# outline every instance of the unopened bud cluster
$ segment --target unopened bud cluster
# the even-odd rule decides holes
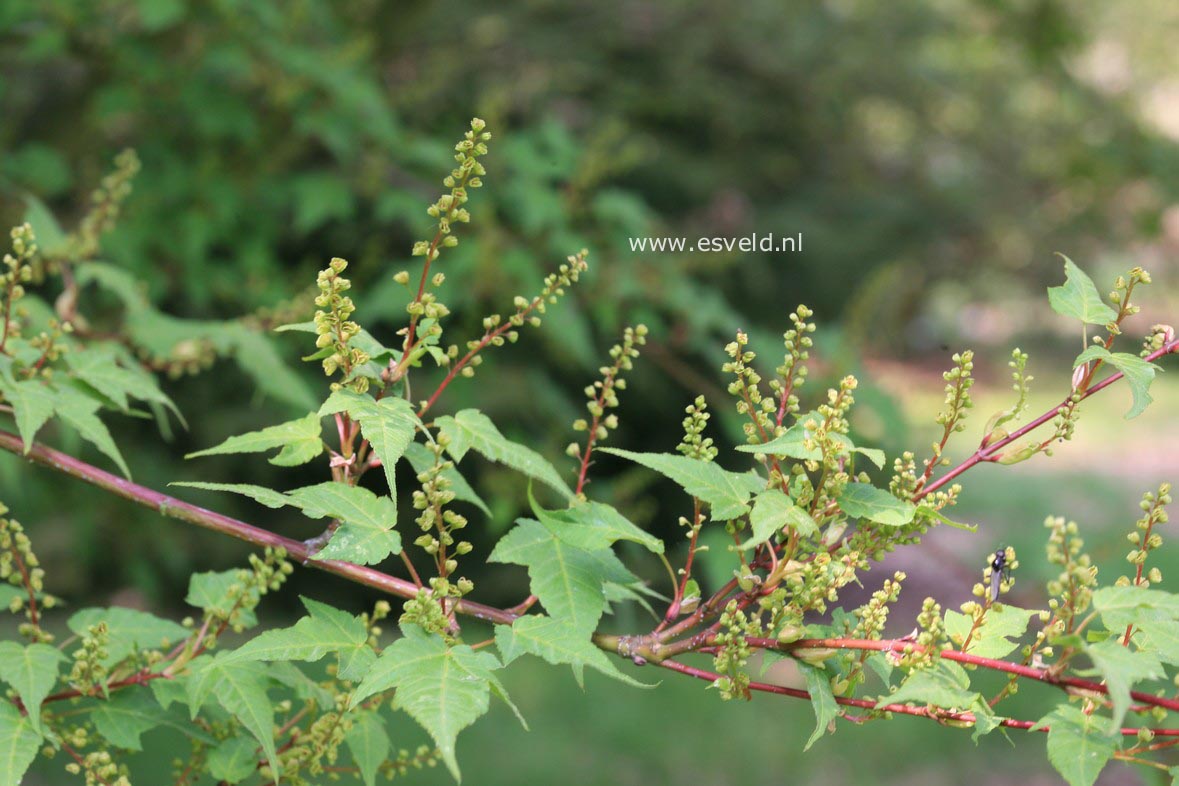
[[[611,346],[609,355],[613,362],[608,366],[600,367],[601,379],[595,381],[584,389],[587,400],[586,408],[592,419],[576,419],[573,424],[573,430],[581,432],[590,431],[589,444],[605,440],[611,430],[616,429],[618,424],[617,416],[606,411],[620,406],[617,391],[626,389],[626,381],[621,374],[633,369],[633,360],[640,356],[639,348],[646,343],[647,327],[641,324],[635,327],[626,327],[621,343]],[[571,443],[566,450],[568,454],[578,459],[582,456],[577,443]]]
[[[427,256],[427,263],[434,261],[440,253],[439,246],[452,247],[458,245],[458,240],[452,234],[452,223],[468,223],[471,217],[463,206],[468,200],[467,188],[481,188],[481,177],[487,173],[478,158],[487,154],[488,150],[486,143],[492,139],[491,133],[485,130],[486,123],[478,118],[471,120],[470,129],[455,146],[455,160],[458,164],[444,180],[444,184],[450,191],[442,196],[426,210],[438,223],[439,240],[434,243],[419,241],[413,246],[413,256]]]
[[[748,442],[754,444],[762,441],[762,435],[774,434],[774,424],[771,415],[775,408],[775,403],[772,398],[764,397],[760,388],[761,375],[751,366],[757,354],[747,348],[749,341],[748,335],[743,331],[737,331],[734,341],[725,346],[725,352],[732,359],[722,365],[722,372],[734,375],[734,379],[727,387],[728,392],[736,398],[736,408],[739,414],[749,417],[751,421],[742,425]]]
[[[1144,514],[1136,523],[1136,529],[1128,534],[1128,539],[1133,546],[1132,550],[1126,555],[1126,560],[1135,567],[1135,579],[1123,575],[1117,581],[1118,586],[1132,583],[1137,586],[1148,587],[1161,581],[1163,573],[1156,567],[1145,572],[1144,565],[1150,552],[1159,548],[1163,542],[1162,536],[1155,529],[1156,525],[1168,523],[1168,514],[1165,508],[1172,501],[1170,483],[1162,483],[1159,487],[1157,493],[1147,492],[1139,504]]]
[[[813,339],[808,335],[816,331],[816,323],[806,321],[814,314],[806,305],[800,304],[789,316],[793,327],[784,334],[785,354],[783,364],[776,369],[777,377],[768,382],[774,398],[778,399],[783,416],[797,414],[800,408],[799,401],[796,392],[805,382],[808,371],[805,361],[809,360],[809,350],[813,345]],[[780,400],[785,393],[785,401]]]
[[[29,599],[30,594],[40,609],[54,608],[58,603],[57,599],[44,593],[44,572],[32,548],[31,543],[22,526],[18,521],[4,517],[9,510],[0,503],[0,581],[22,589],[23,593],[14,595],[7,608],[13,614],[23,613],[27,621],[19,626],[19,634],[35,642],[51,642],[54,636],[40,628],[38,617]]]
[[[686,416],[682,422],[684,430],[684,438],[677,447],[677,451],[685,456],[707,462],[714,460],[718,452],[711,437],[704,437],[703,435],[711,415],[707,410],[707,403],[703,395],[697,397],[693,403],[686,408]]]
[[[1143,348],[1140,355],[1144,357],[1163,348],[1175,341],[1175,331],[1174,327],[1168,324],[1156,324],[1152,326],[1150,334],[1146,337]]]
[[[932,598],[925,598],[922,609],[916,620],[920,630],[913,645],[907,645],[899,658],[900,665],[908,669],[920,669],[929,667],[937,660],[946,640],[942,610],[941,606]]]
[[[346,383],[359,394],[368,389],[368,378],[361,376],[348,380],[353,369],[369,361],[369,356],[363,350],[351,346],[350,342],[360,331],[360,326],[349,319],[355,309],[351,298],[343,294],[351,288],[351,282],[340,275],[349,265],[343,258],[333,258],[328,267],[319,272],[317,284],[320,293],[314,301],[318,309],[314,318],[317,348],[326,354],[323,358],[322,363],[325,374],[331,378],[338,370],[344,370]]]
[[[134,150],[126,149],[114,158],[115,170],[103,178],[100,184],[91,195],[91,208],[82,220],[77,231],[71,238],[69,257],[80,261],[91,258],[98,252],[101,236],[113,229],[121,211],[121,206],[131,193],[133,179],[140,169],[140,162]]]
[[[82,637],[81,645],[72,655],[74,661],[68,679],[69,683],[84,695],[94,695],[101,692],[101,686],[109,675],[104,662],[109,656],[107,648],[110,637],[106,622],[100,622],[89,627],[86,634]]]
[[[4,270],[0,275],[0,294],[3,298],[3,313],[8,314],[11,321],[13,307],[25,294],[24,284],[30,282],[33,276],[32,263],[38,252],[38,248],[31,224],[25,223],[12,229],[10,233],[12,251],[4,255]],[[17,324],[12,321],[2,327],[4,338],[17,335]]]
[[[756,616],[751,617],[739,608],[736,600],[731,600],[719,619],[720,630],[715,637],[719,648],[714,659],[714,669],[721,677],[711,685],[719,691],[722,699],[750,698],[750,676],[744,671],[752,651],[746,637],[759,637],[762,632],[761,624]]]

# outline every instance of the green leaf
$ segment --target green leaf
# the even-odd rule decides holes
[[[51,210],[38,198],[32,194],[25,194],[24,199],[26,207],[23,220],[32,226],[38,247],[42,255],[48,258],[56,258],[65,254],[68,250],[68,236],[62,228]]]
[[[807,750],[830,729],[834,730],[834,723],[840,714],[827,674],[824,670],[801,661],[797,661],[797,666],[804,677],[812,706],[816,716],[816,725],[803,750]]]
[[[1088,715],[1075,706],[1061,704],[1037,723],[1036,728],[1048,727],[1047,750],[1049,761],[1070,786],[1093,786],[1104,766],[1118,749],[1117,739],[1112,734],[1114,730],[1108,719],[1098,715]]]
[[[1017,641],[1026,631],[1029,619],[1038,612],[1010,606],[1004,604],[988,610],[982,624],[972,634],[966,652],[986,658],[1003,658],[1012,652],[1018,645]],[[948,609],[945,614],[945,629],[951,639],[959,648],[971,632],[973,617]]]
[[[380,766],[389,757],[390,749],[389,737],[382,718],[376,712],[366,712],[353,715],[353,724],[345,735],[345,742],[366,786],[373,786]]]
[[[838,498],[839,507],[851,518],[867,519],[888,526],[902,526],[911,522],[916,515],[916,506],[911,502],[899,499],[888,492],[865,483],[848,483]]]
[[[299,700],[315,700],[320,707],[334,706],[334,693],[325,688],[293,663],[288,661],[271,662],[268,674],[274,680],[291,689]]]
[[[1093,608],[1101,614],[1103,622],[1108,629],[1115,632],[1122,630],[1128,625],[1149,625],[1154,622],[1158,621],[1179,619],[1179,595],[1161,590],[1130,585],[1102,587],[1094,591],[1092,597]]]
[[[1105,325],[1117,319],[1117,312],[1104,302],[1091,278],[1078,267],[1067,257],[1060,255],[1063,259],[1066,278],[1066,283],[1060,286],[1048,288],[1048,296],[1051,307],[1056,313],[1078,319],[1087,324]]]
[[[254,638],[232,653],[226,660],[299,661],[312,662],[320,660],[330,652],[338,655],[338,675],[340,679],[358,682],[377,658],[368,642],[369,635],[367,627],[361,618],[302,596],[302,602],[310,614],[289,628],[268,630]]]
[[[903,704],[932,705],[945,709],[967,709],[979,694],[969,690],[969,677],[960,665],[951,661],[939,660],[929,667],[912,672],[893,694],[880,700],[876,706],[880,708],[892,703]]]
[[[600,503],[575,501],[568,510],[545,511],[530,496],[532,509],[538,520],[556,536],[566,543],[588,551],[607,549],[620,540],[634,542],[657,554],[663,553],[664,545],[658,538],[641,530],[611,506]]]
[[[90,715],[98,732],[112,744],[118,747],[134,751],[142,750],[141,738],[144,733],[160,726],[166,726],[175,729],[192,738],[211,745],[215,740],[195,724],[186,721],[182,713],[166,710],[155,700],[148,690],[123,690],[113,695],[110,700],[100,704]]]
[[[1124,417],[1131,419],[1142,413],[1153,400],[1149,393],[1149,388],[1155,377],[1157,371],[1162,371],[1161,367],[1130,353],[1111,353],[1104,346],[1092,345],[1075,358],[1074,368],[1090,361],[1101,360],[1110,364],[1123,373],[1124,378],[1131,390],[1133,399],[1131,408]]]
[[[736,449],[741,452],[762,455],[772,455],[802,460],[817,461],[822,459],[822,452],[818,445],[806,446],[805,441],[812,437],[813,432],[805,427],[804,423],[809,419],[810,414],[799,417],[796,424],[774,439],[764,443],[740,445]],[[856,447],[846,435],[839,433],[830,433],[829,437],[840,446],[839,453],[849,455],[856,453],[863,455],[878,468],[882,467],[886,458],[883,451],[876,449]]]
[[[235,361],[263,392],[300,410],[305,410],[314,406],[317,399],[301,375],[295,373],[283,359],[270,338],[262,333],[238,323],[219,325],[220,332],[231,344]]]
[[[305,417],[241,435],[231,437],[214,447],[188,454],[187,459],[212,455],[262,452],[277,448],[282,448],[279,454],[269,460],[273,464],[281,466],[296,466],[310,461],[322,453],[324,449],[321,434],[320,415],[311,412]]]
[[[672,454],[639,453],[611,448],[600,448],[601,451],[626,458],[658,472],[678,484],[690,495],[710,505],[712,519],[725,521],[738,518],[749,512],[748,499],[750,495],[762,490],[765,485],[764,479],[754,473],[737,473],[724,470],[715,463]]]
[[[442,471],[441,476],[449,482],[449,491],[455,494],[455,499],[473,504],[486,516],[491,517],[491,511],[465,479],[452,464],[448,469]],[[405,457],[409,462],[416,474],[422,474],[431,468],[434,463],[434,454],[421,443],[410,443],[405,452]]]
[[[237,615],[235,619],[248,628],[257,623],[253,610],[246,608],[238,608],[242,605],[236,594],[230,595],[230,588],[236,586],[240,591],[241,585],[241,570],[226,570],[228,571],[195,573],[190,576],[188,592],[185,600],[188,604],[206,611],[211,611],[221,616],[227,616],[233,613]],[[256,598],[258,593],[255,589],[251,597]]]
[[[441,432],[449,441],[448,451],[454,458],[456,463],[460,462],[469,450],[474,450],[488,459],[505,465],[544,483],[567,498],[571,498],[574,494],[557,471],[542,455],[523,445],[507,440],[485,414],[473,409],[467,409],[450,416],[439,417],[435,421]]]
[[[13,641],[2,641],[0,645],[0,679],[8,683],[18,694],[27,711],[31,725],[37,733],[42,733],[40,710],[43,701],[57,681],[60,661],[64,660],[64,655],[54,647],[38,642],[25,647]]]
[[[459,732],[487,712],[492,691],[511,706],[505,691],[493,672],[501,667],[498,659],[489,652],[474,650],[466,645],[449,646],[438,636],[429,634],[414,625],[402,627],[404,636],[385,649],[362,682],[352,693],[351,707],[355,707],[367,697],[395,688],[395,706],[404,710],[432,736],[455,780],[462,780],[455,754],[455,743]]]
[[[210,698],[241,722],[261,745],[277,781],[281,773],[273,736],[274,717],[273,708],[266,692],[268,681],[266,668],[262,664],[248,661],[231,661],[232,652],[221,652],[216,657],[204,662],[199,669],[194,667],[187,685],[191,718],[195,719],[201,707]]]
[[[53,413],[54,396],[48,387],[39,381],[29,381],[9,382],[0,376],[0,393],[13,409],[13,416],[24,445],[24,452],[27,454],[33,443],[36,434]]]
[[[801,417],[799,422],[777,437],[767,442],[756,444],[748,444],[737,446],[736,450],[742,452],[763,455],[773,455],[802,460],[819,461],[822,457],[822,452],[817,445],[809,448],[803,443],[813,435],[803,424]]]
[[[384,398],[378,401],[368,395],[361,395],[345,388],[333,393],[319,410],[320,416],[346,411],[352,419],[360,423],[363,436],[368,440],[373,451],[381,461],[391,495],[395,498],[396,488],[394,468],[397,461],[406,451],[420,422],[409,402],[402,398]]]
[[[519,519],[516,527],[498,542],[488,561],[521,565],[528,568],[531,589],[551,616],[561,620],[575,630],[588,635],[596,626],[605,609],[606,604],[603,586],[607,581],[625,584],[635,580],[609,549],[589,551],[576,547],[561,539],[541,523],[531,519]]]
[[[38,753],[42,737],[32,726],[28,718],[22,716],[15,706],[7,701],[1,701],[0,706],[0,783],[13,784],[20,784],[28,768]]]
[[[1131,689],[1137,681],[1161,679],[1166,676],[1162,666],[1157,657],[1150,652],[1134,651],[1122,644],[1119,637],[1115,636],[1088,646],[1086,651],[1096,668],[1096,672],[1104,678],[1113,705],[1111,722],[1114,727],[1120,727],[1131,702]]]
[[[209,752],[206,763],[210,775],[220,782],[235,784],[247,779],[256,772],[258,766],[257,753],[257,743],[252,739],[240,736],[230,738],[219,744]]]
[[[112,347],[98,344],[88,346],[84,350],[67,352],[65,358],[72,374],[112,401],[121,410],[128,411],[128,397],[162,404],[177,412],[175,405],[156,385],[154,377],[140,369],[131,369],[120,366],[117,351]]]
[[[976,694],[976,698],[969,709],[974,716],[975,720],[971,738],[974,743],[978,745],[980,737],[987,735],[1002,725],[1002,718],[996,715],[993,709],[981,694]]]
[[[739,547],[746,550],[762,544],[787,527],[795,529],[801,537],[808,537],[818,534],[818,529],[813,519],[806,511],[799,507],[782,491],[772,488],[759,494],[754,499],[750,521],[753,536]]]
[[[402,549],[400,536],[396,529],[396,507],[390,498],[377,496],[367,489],[330,481],[313,486],[296,489],[288,493],[288,497],[310,518],[331,517],[340,521],[340,525],[324,548],[314,555],[317,560],[335,559],[365,565],[378,563],[391,554],[399,553]]]
[[[618,670],[613,660],[593,643],[589,634],[557,619],[542,615],[529,615],[516,620],[511,626],[500,625],[495,628],[496,643],[506,666],[523,654],[530,654],[541,658],[550,664],[559,665],[565,664],[573,666],[579,682],[582,669],[587,666],[611,678],[638,687],[652,687],[636,680]]]
[[[177,481],[167,485],[193,488],[211,491],[220,491],[240,494],[251,498],[263,505],[275,509],[294,504],[284,493],[255,485]]]
[[[100,403],[71,388],[57,388],[55,410],[57,415],[80,434],[82,438],[91,443],[117,464],[124,476],[130,478],[130,472],[105,425],[94,413],[100,408]]]
[[[108,657],[103,660],[103,666],[110,667],[120,662],[136,651],[167,649],[188,638],[192,632],[171,621],[159,618],[147,612],[121,607],[83,609],[72,615],[67,623],[70,630],[80,636],[86,635],[89,628],[101,622],[106,623],[109,634],[109,641],[107,645]]]

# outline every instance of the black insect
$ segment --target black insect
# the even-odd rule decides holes
[[[1010,569],[1007,560],[1007,550],[1004,548],[996,551],[992,557],[991,566],[991,574],[990,601],[993,603],[998,601],[1001,582],[1010,578]]]

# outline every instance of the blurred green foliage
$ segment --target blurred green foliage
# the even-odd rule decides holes
[[[391,280],[430,221],[425,211],[450,160],[449,138],[477,113],[498,135],[467,240],[447,257],[443,298],[473,335],[482,316],[536,289],[544,272],[584,245],[591,250],[591,273],[570,299],[552,312],[550,330],[497,354],[476,385],[455,386],[454,407],[478,401],[506,430],[555,456],[570,435],[538,429],[577,417],[580,391],[625,323],[644,321],[653,335],[624,404],[619,446],[671,447],[684,405],[699,391],[717,399],[721,346],[742,326],[770,364],[789,308],[805,299],[825,325],[843,317],[817,354],[857,373],[856,349],[871,343],[892,355],[941,343],[920,331],[932,283],[979,276],[988,293],[1058,277],[1048,252],[1062,247],[1079,259],[1154,231],[1179,167],[1174,146],[1141,127],[1126,101],[1095,91],[1069,65],[1091,40],[1080,12],[1062,0],[840,0],[787,4],[762,0],[726,7],[704,2],[513,2],[475,9],[458,2],[167,0],[10,0],[0,7],[0,218],[13,224],[36,196],[68,226],[86,210],[85,197],[118,149],[134,146],[144,164],[119,227],[105,240],[101,258],[148,283],[153,301],[178,317],[234,317],[300,296],[330,255],[351,259],[360,317],[371,330],[400,321],[401,296]],[[169,389],[191,422],[172,447],[141,439],[126,450],[138,479],[156,487],[192,474],[174,457],[260,425],[255,385],[230,364]],[[40,479],[21,492],[22,518],[53,520],[48,498],[83,509],[59,555],[99,572],[93,546],[143,526],[121,506],[68,485],[48,496]],[[106,587],[134,586],[150,594],[179,584],[193,564],[183,545],[207,542],[203,536],[161,526],[159,540],[119,555]],[[648,234],[730,236],[754,231],[805,234],[804,254],[631,254],[628,237]],[[621,474],[595,489],[675,528],[654,489]],[[908,447],[898,405],[868,385],[860,395],[886,448]],[[266,484],[265,469],[227,459],[215,477]],[[310,350],[289,336],[278,340],[289,362]],[[516,511],[495,509],[494,527],[505,528]],[[4,463],[6,485],[15,483],[15,466]],[[96,578],[78,569],[79,587]]]
[[[477,113],[497,132],[486,184],[470,204],[477,218],[463,244],[447,256],[444,299],[473,334],[481,316],[535,290],[544,272],[584,245],[591,250],[591,274],[574,296],[551,313],[552,328],[494,357],[480,373],[478,399],[497,421],[556,457],[568,433],[537,434],[540,426],[578,416],[580,391],[625,323],[644,321],[653,335],[623,405],[619,446],[671,449],[684,405],[698,392],[715,395],[723,343],[742,326],[772,364],[787,311],[804,299],[824,322],[845,320],[816,353],[856,372],[856,349],[870,344],[892,355],[940,344],[918,329],[928,311],[924,293],[941,278],[964,280],[988,296],[1058,278],[1055,249],[1081,260],[1153,235],[1179,180],[1175,146],[1141,126],[1127,100],[1095,91],[1070,65],[1093,38],[1080,11],[1065,0],[931,0],[716,3],[524,0],[476,8],[456,0],[334,3],[329,0],[6,0],[0,9],[0,217],[5,227],[21,219],[34,195],[68,225],[86,211],[85,197],[120,149],[134,146],[144,164],[118,229],[105,241],[101,258],[148,283],[153,301],[180,317],[235,317],[301,295],[330,255],[351,259],[360,316],[370,328],[399,321],[402,299],[391,280],[430,221],[424,212],[450,162],[449,138]],[[134,587],[137,602],[169,603],[195,567],[221,567],[241,555],[238,545],[159,521],[70,481],[34,474],[7,455],[0,462],[5,499],[32,527],[56,593],[70,597]],[[230,364],[218,364],[212,373],[182,380],[171,390],[192,426],[166,446],[136,420],[113,425],[138,481],[157,487],[192,474],[177,457],[261,425],[254,384]],[[732,236],[755,231],[806,235],[804,255],[633,255],[627,238],[641,235]],[[673,532],[676,512],[628,474],[594,488]],[[858,396],[881,424],[872,435],[893,451],[902,446],[904,415],[893,400],[867,385]],[[988,497],[1011,501],[1010,525],[1035,525],[1055,500],[1002,486]],[[677,712],[660,692],[630,728],[607,717],[604,748]],[[267,483],[266,468],[229,458],[211,479]],[[283,520],[249,505],[199,499],[298,537]],[[311,350],[290,337],[279,340],[289,362]],[[496,508],[491,527],[505,529],[516,511]],[[703,750],[714,737],[685,736],[684,747]],[[455,387],[456,409],[476,396],[471,387]],[[316,595],[351,591],[317,578]],[[1034,506],[1033,521],[1014,520]]]

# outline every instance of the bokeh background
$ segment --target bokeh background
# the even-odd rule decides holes
[[[391,279],[425,232],[453,141],[476,114],[497,134],[461,245],[445,258],[451,338],[476,334],[481,317],[537,290],[543,274],[582,246],[591,249],[591,273],[539,331],[490,358],[473,382],[453,387],[445,409],[479,405],[507,432],[560,462],[585,386],[625,324],[646,322],[653,337],[625,395],[614,446],[656,451],[674,448],[684,405],[703,392],[715,410],[714,436],[724,445],[741,438],[720,371],[724,344],[744,328],[771,371],[794,304],[809,303],[821,324],[810,395],[848,371],[859,375],[858,442],[926,452],[950,353],[971,346],[978,352],[977,428],[1006,402],[1006,360],[1014,344],[1032,352],[1033,410],[1047,409],[1065,393],[1080,332],[1048,310],[1043,289],[1062,277],[1057,251],[1068,254],[1107,288],[1115,274],[1136,263],[1155,273],[1133,330],[1176,320],[1179,240],[1179,9],[1166,0],[1139,0],[1130,7],[1084,0],[825,0],[518,2],[267,0],[4,0],[0,19],[0,220],[21,221],[31,195],[71,227],[116,151],[134,146],[144,165],[119,227],[103,245],[103,259],[139,276],[160,308],[181,318],[224,320],[299,301],[330,256],[350,259],[360,322],[391,344],[406,301]],[[525,734],[501,708],[459,740],[468,783],[845,783],[1055,783],[1039,735],[990,736],[976,749],[965,735],[917,721],[841,729],[801,756],[812,721],[808,706],[760,696],[749,706],[723,703],[701,683],[636,672],[659,687],[637,692],[593,677],[582,694],[564,670],[522,661],[505,678],[533,730]],[[998,543],[1013,543],[1025,557],[1017,588],[1026,604],[1043,603],[1042,520],[1051,513],[1077,517],[1108,577],[1118,575],[1140,493],[1179,474],[1173,372],[1156,382],[1154,408],[1127,422],[1128,392],[1113,389],[1087,405],[1076,441],[1018,468],[984,467],[968,474],[959,518],[980,524],[976,535],[946,530],[865,580],[868,592],[897,566],[911,573],[895,632],[911,629],[911,609],[928,593],[955,607]],[[75,606],[118,603],[180,616],[188,573],[240,564],[244,547],[161,518],[0,455],[0,497],[30,529],[54,591]],[[155,487],[191,478],[291,487],[322,480],[320,466],[286,473],[245,457],[184,463],[184,453],[301,413],[325,385],[295,333],[276,344],[299,378],[266,385],[227,361],[166,384],[190,424],[165,441],[144,421],[109,419],[138,482]],[[591,494],[619,505],[636,521],[672,539],[685,502],[669,486],[603,457]],[[633,254],[628,239],[637,236],[740,236],[751,232],[804,235],[802,254]],[[494,506],[476,535],[486,546],[525,508],[521,482],[486,466],[463,467]],[[304,573],[268,609],[276,625],[292,618],[296,590],[360,611],[374,598],[328,576]],[[302,538],[314,528],[237,500],[185,491],[181,496]],[[523,574],[470,567],[484,600],[512,604],[523,594]],[[1148,783],[1140,772],[1110,767],[1102,783]],[[144,757],[167,777],[167,738]],[[62,783],[60,768],[44,765],[30,783]],[[641,613],[623,612],[611,625],[641,626]],[[49,442],[86,453],[66,436],[46,431]],[[715,579],[729,570],[719,558],[704,565]],[[402,745],[415,746],[423,735],[407,725]],[[417,782],[448,783],[445,772],[428,772]],[[660,568],[637,562],[659,589]]]

